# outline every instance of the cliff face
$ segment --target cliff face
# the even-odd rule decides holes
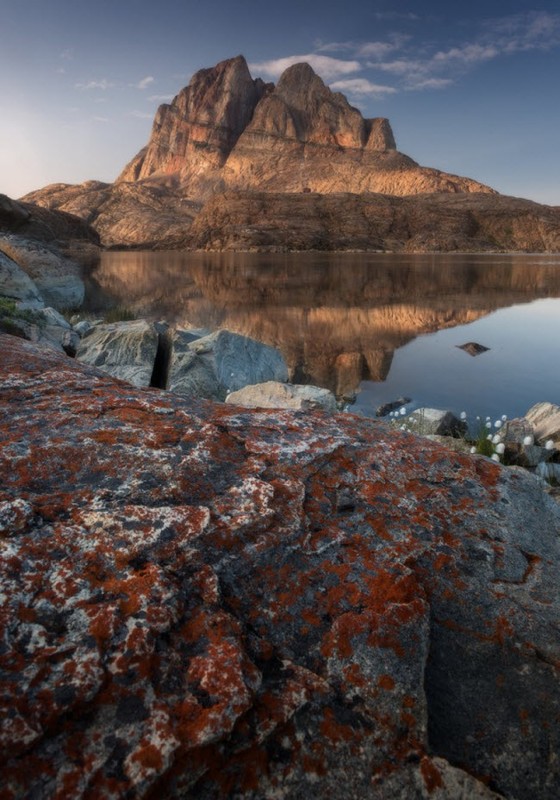
[[[199,200],[221,187],[283,191],[300,191],[306,188],[321,192],[344,191],[377,191],[404,194],[426,191],[492,191],[478,182],[419,167],[413,160],[397,152],[392,130],[387,119],[366,119],[339,93],[333,93],[307,63],[297,64],[285,70],[276,86],[252,79],[244,58],[240,56],[196,73],[190,84],[178,94],[170,105],[162,105],[157,113],[149,143],[127,166],[117,181],[157,180],[181,186],[192,199]]]
[[[172,176],[172,182],[187,187],[190,196],[199,197],[219,183],[221,176],[220,171],[239,137],[252,118],[257,103],[267,90],[267,86],[260,79],[252,80],[244,57],[240,56],[196,73],[188,87],[182,89],[170,105],[161,105],[156,115],[149,144],[125,168],[116,183],[140,180],[154,176]]]
[[[138,389],[15,338],[0,335],[0,541],[1,641],[0,748],[3,798],[238,798],[245,800],[314,797],[408,800],[518,798],[522,800],[557,800],[560,768],[553,755],[560,748],[559,648],[560,510],[531,477],[353,416],[252,411]]]

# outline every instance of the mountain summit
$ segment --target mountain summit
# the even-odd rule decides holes
[[[200,70],[170,104],[158,108],[149,142],[124,169],[116,182],[145,180],[158,181],[183,189],[192,200],[200,200],[221,189],[263,190],[285,192],[308,190],[321,193],[369,191],[403,195],[432,191],[491,192],[489,188],[475,181],[420,167],[410,158],[398,152],[389,122],[383,118],[366,119],[339,93],[333,93],[307,63],[294,64],[283,73],[276,86],[252,79],[244,56],[237,56],[208,69]]]

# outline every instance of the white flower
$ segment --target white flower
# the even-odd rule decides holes
[[[496,420],[494,424],[494,427],[498,429],[502,426],[502,421],[500,420]]]
[[[467,416],[467,413],[464,411],[463,410],[460,414],[460,419],[462,420],[466,420]]]
[[[477,415],[476,418],[477,421],[481,421],[479,420],[481,419],[479,415]]]
[[[495,434],[492,438],[491,440],[493,444],[498,444],[501,440],[500,436],[499,434]]]
[[[492,441],[493,437],[492,438],[492,434],[488,434],[486,438],[488,441]]]
[[[496,453],[494,453],[491,457],[492,460],[498,462],[500,462],[500,458],[498,454]]]
[[[477,451],[475,446],[472,446],[470,449],[470,453],[473,454],[475,454]]]
[[[490,416],[486,416],[486,420],[487,422],[490,421],[491,421],[491,420]]]
[[[523,441],[523,445],[526,446],[530,446],[534,444],[534,438],[532,435],[528,435],[524,437]]]
[[[501,418],[502,422],[505,422],[507,419],[507,415],[503,414]]]
[[[553,440],[549,439],[550,440],[547,440],[544,446],[546,450],[550,450],[554,449],[554,444]]]
[[[492,427],[491,421],[488,420],[489,421],[486,421],[485,426],[488,430],[489,429]]]
[[[496,449],[496,453],[501,455],[504,454],[505,450],[505,444],[503,443],[498,443],[495,449]]]
[[[406,409],[405,407],[401,407],[400,411],[400,415],[402,416],[406,415]]]

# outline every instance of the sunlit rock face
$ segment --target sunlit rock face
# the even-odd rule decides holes
[[[0,744],[3,797],[69,797],[270,798],[285,797],[412,798],[509,798],[557,800],[560,777],[556,754],[560,745],[559,647],[560,508],[542,493],[534,478],[350,415],[247,410],[138,389],[57,354],[3,335],[0,381],[0,508],[1,674]]]

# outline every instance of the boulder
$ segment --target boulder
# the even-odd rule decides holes
[[[78,265],[61,254],[53,245],[17,236],[0,236],[0,249],[17,263],[34,282],[46,303],[60,310],[80,307],[83,303],[85,292],[85,287],[81,277],[81,269]]]
[[[389,414],[393,411],[397,410],[411,402],[411,398],[403,396],[393,401],[391,401],[380,406],[376,410],[376,416],[381,417],[385,416]]]
[[[459,436],[464,435],[467,431],[467,423],[457,418],[452,412],[433,408],[420,408],[415,410],[407,417],[403,419],[408,427],[415,433],[422,435]]]
[[[336,398],[333,393],[326,389],[314,386],[288,384],[275,381],[268,381],[254,385],[250,385],[229,394],[226,398],[226,403],[252,408],[279,408],[301,410],[321,409],[330,413],[337,412]]]
[[[459,349],[461,349],[470,355],[474,357],[479,355],[485,352],[489,351],[489,348],[476,342],[469,342],[462,345],[455,346]]]
[[[536,440],[541,443],[545,443],[548,440],[553,440],[556,450],[560,449],[560,406],[549,402],[542,402],[535,405],[529,409],[525,415],[525,419],[533,426]]]
[[[3,252],[0,244],[0,297],[4,297],[15,301],[21,307],[38,309],[44,307],[45,303],[35,283],[21,268],[15,261]]]
[[[544,494],[534,477],[481,458],[458,454],[429,441],[353,415],[255,411],[136,389],[95,369],[13,337],[1,336],[0,409],[0,638],[0,748],[3,798],[245,798],[356,798],[374,800],[455,800],[498,796],[518,800],[556,800],[560,783],[560,698],[557,690],[560,668],[560,508]]]
[[[76,358],[84,363],[98,367],[109,375],[129,382],[138,387],[148,387],[151,383],[159,341],[159,335],[154,324],[143,320],[128,321],[96,325],[84,334],[77,347]]]
[[[168,381],[167,385],[170,391],[187,396],[224,400],[228,392],[236,391],[248,385],[262,383],[270,380],[277,381],[288,381],[288,370],[282,354],[274,348],[260,343],[250,338],[225,330],[219,330],[211,334],[194,340],[188,331],[175,331],[171,336],[171,351]]]

